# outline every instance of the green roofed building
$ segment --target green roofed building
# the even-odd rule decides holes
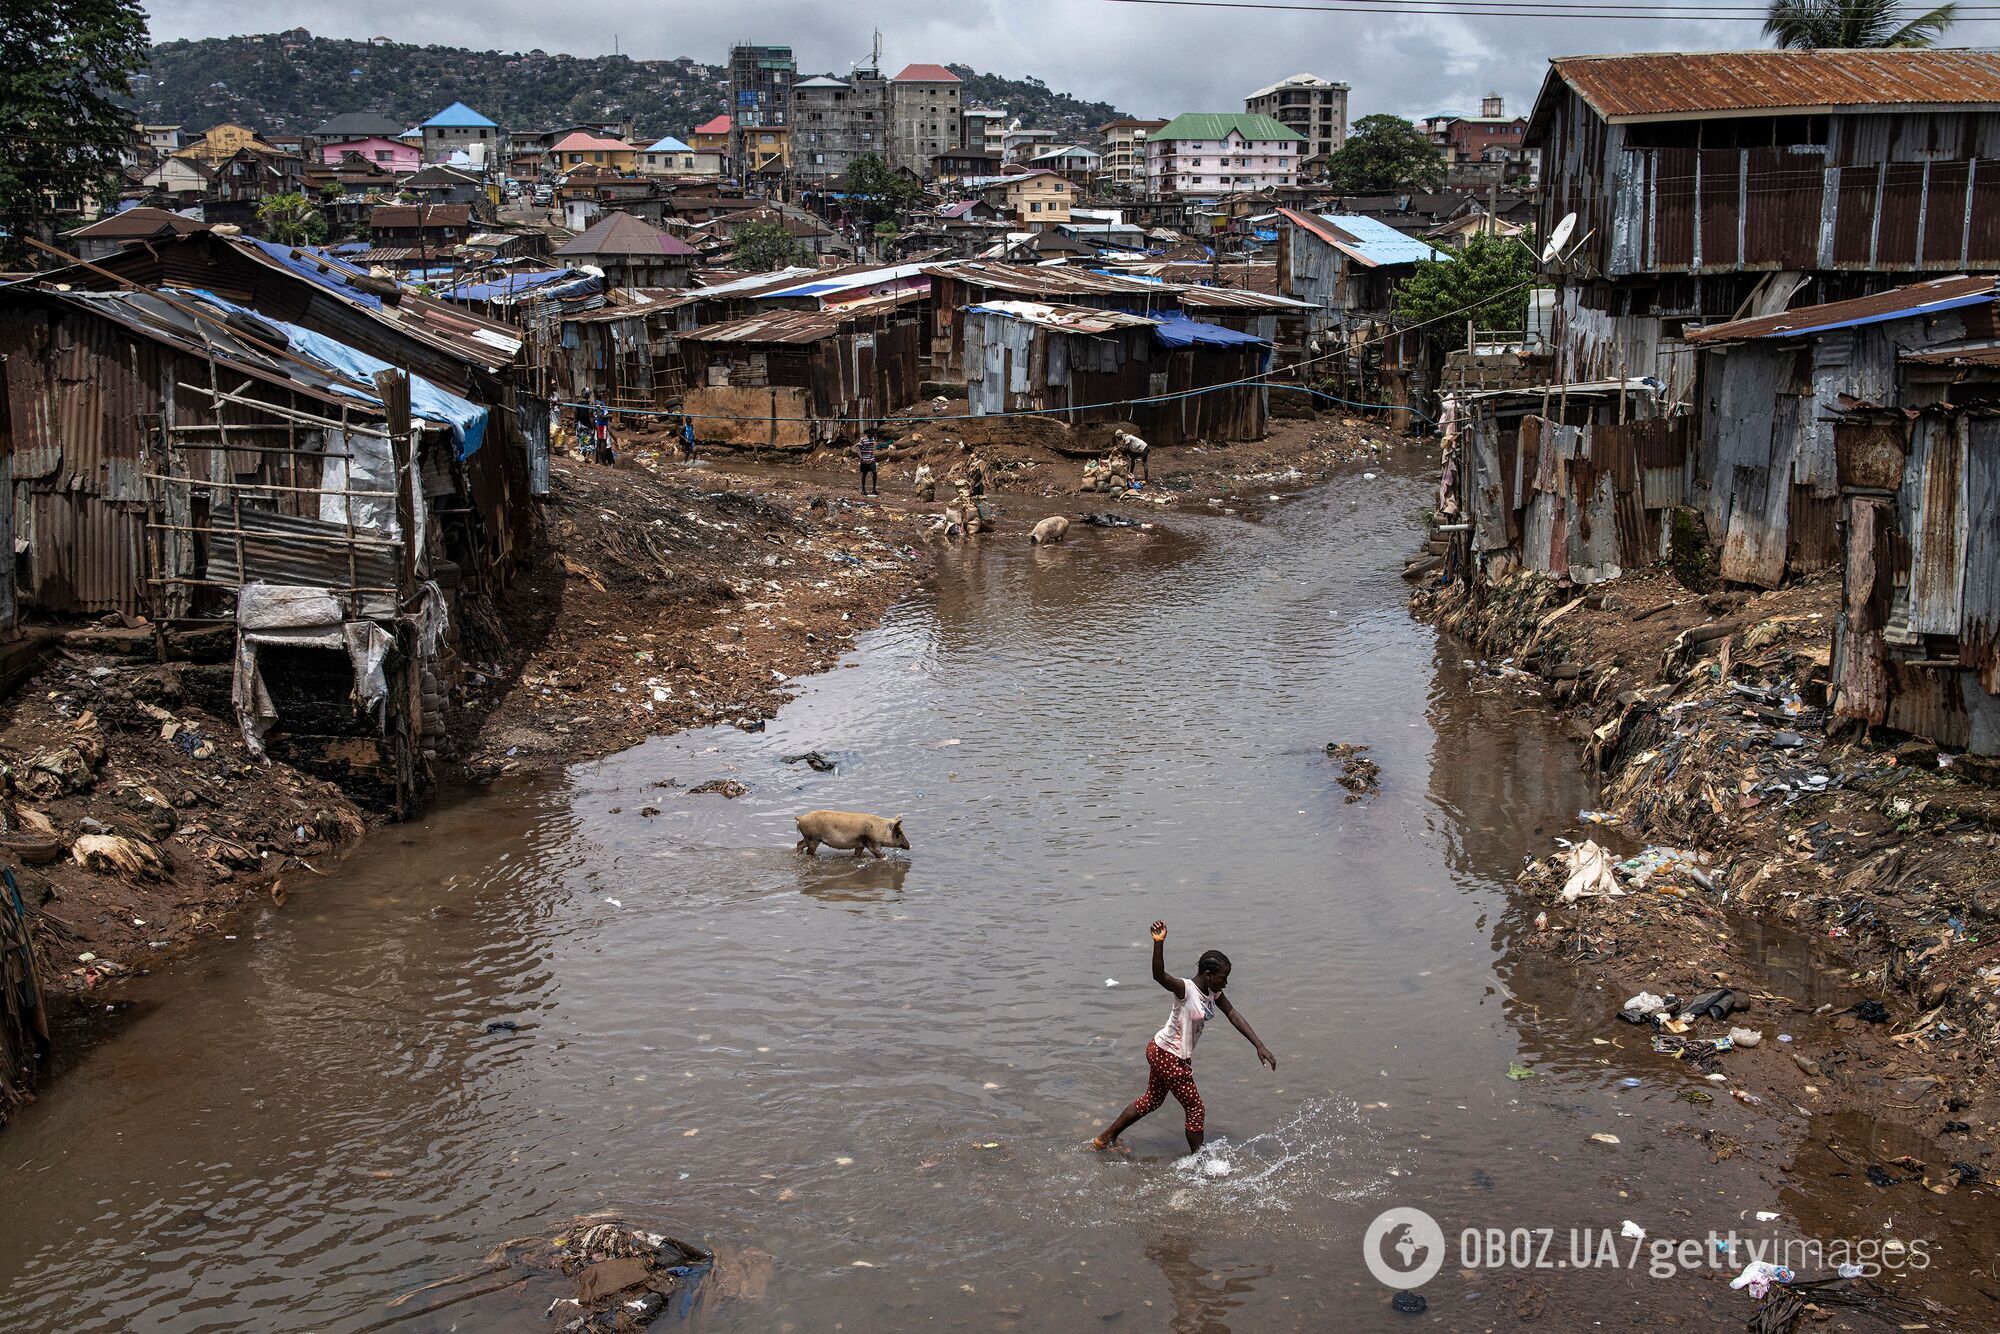
[[[1183,113],[1149,134],[1145,142],[1147,192],[1157,197],[1213,198],[1298,184],[1303,136],[1269,116],[1251,113]]]

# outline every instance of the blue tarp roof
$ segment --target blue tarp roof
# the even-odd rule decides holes
[[[191,294],[222,311],[265,326],[284,341],[295,354],[371,387],[366,389],[337,384],[332,388],[364,402],[380,403],[371,385],[374,374],[397,367],[314,331],[271,318],[200,289],[189,289]],[[480,449],[489,418],[488,410],[444,390],[420,376],[410,374],[411,411],[414,416],[448,425],[452,430],[458,457],[464,459]]]
[[[498,128],[494,122],[461,102],[455,102],[421,124],[426,128]]]
[[[1156,326],[1152,332],[1156,343],[1168,348],[1183,348],[1197,345],[1223,347],[1238,346],[1269,346],[1267,340],[1219,325],[1172,315],[1155,315]]]
[[[1448,260],[1449,255],[1376,219],[1360,215],[1321,215],[1321,220],[1354,240],[1346,247],[1373,265],[1409,264],[1424,260]]]
[[[693,151],[690,146],[672,136],[665,136],[650,145],[642,151],[653,152],[689,153]]]
[[[302,252],[295,257],[293,248],[254,238],[244,238],[271,260],[307,280],[374,310],[381,310],[381,297],[354,285],[349,279],[366,276],[363,271],[332,256]]]
[[[553,283],[577,283],[575,295],[605,290],[602,277],[570,269],[506,274],[498,281],[464,283],[438,293],[443,299],[463,301],[501,300]]]

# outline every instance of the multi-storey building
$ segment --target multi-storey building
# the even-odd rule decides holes
[[[1003,156],[1003,138],[1010,115],[1004,110],[989,108],[961,108],[962,133],[960,147],[975,153],[990,153],[996,158]]]
[[[1503,97],[1493,92],[1482,99],[1481,112],[1477,117],[1446,114],[1434,116],[1422,125],[1447,163],[1447,183],[1469,185],[1534,179],[1538,173],[1539,150],[1526,147],[1527,117],[1506,117]]]
[[[1168,122],[1164,120],[1119,119],[1098,127],[1102,142],[1103,160],[1101,166],[1102,179],[1111,184],[1128,185],[1143,184],[1145,177],[1145,143],[1148,135],[1165,127]]]
[[[792,158],[795,174],[806,180],[825,180],[843,175],[859,156],[874,155],[886,160],[893,154],[890,85],[876,69],[856,69],[847,80],[824,76],[800,80],[794,84],[791,114]]]
[[[787,160],[781,131],[788,125],[792,87],[796,80],[796,65],[790,46],[736,45],[730,50],[731,109],[732,125],[729,148],[729,160],[745,173],[781,171]]]
[[[910,64],[889,82],[892,119],[891,162],[925,176],[932,175],[934,157],[961,146],[962,81],[946,67],[934,64]]]
[[[463,152],[482,165],[496,165],[505,161],[508,151],[507,137],[495,122],[461,102],[455,102],[426,121],[420,126],[423,161],[432,163],[447,161],[454,153]]]
[[[1296,186],[1303,136],[1268,116],[1247,113],[1182,113],[1146,139],[1146,187],[1149,195],[1211,198],[1267,188],[1286,188]]]
[[[1248,113],[1266,115],[1298,133],[1304,141],[1299,153],[1302,159],[1325,159],[1345,143],[1350,86],[1344,82],[1334,82],[1310,73],[1301,73],[1258,90],[1244,99]]]

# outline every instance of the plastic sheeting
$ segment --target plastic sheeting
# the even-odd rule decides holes
[[[321,365],[372,386],[372,377],[381,371],[401,369],[347,345],[303,327],[272,319],[201,289],[191,289],[191,294],[224,312],[262,324],[283,337],[291,350]],[[489,410],[446,391],[420,376],[409,375],[412,414],[421,419],[442,423],[451,428],[458,458],[467,458],[480,448],[490,415]],[[376,404],[380,401],[373,389],[349,391],[359,400]]]
[[[1210,323],[1172,316],[1154,316],[1158,326],[1152,330],[1154,341],[1164,347],[1178,349],[1197,345],[1231,347],[1251,345],[1271,346],[1266,340],[1253,335]]]
[[[601,275],[566,269],[551,271],[512,273],[498,281],[462,283],[439,294],[443,299],[455,301],[507,301],[534,290],[540,296],[579,296],[605,291],[605,282]]]
[[[264,755],[264,737],[279,718],[261,673],[258,654],[264,646],[307,647],[346,651],[355,673],[355,698],[378,717],[388,694],[384,664],[393,640],[384,628],[372,621],[345,621],[339,602],[330,589],[252,584],[239,590],[237,600],[238,645],[231,689],[245,745],[260,758]]]

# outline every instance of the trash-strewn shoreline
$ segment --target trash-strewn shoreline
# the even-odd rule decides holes
[[[1484,671],[1559,710],[1604,787],[1599,811],[1581,812],[1566,840],[1525,848],[1523,911],[1535,924],[1515,938],[1595,989],[1610,1015],[1643,992],[1677,1001],[1627,1032],[1668,1059],[1692,1060],[1722,1096],[1804,1122],[1809,1138],[1868,1159],[1869,1180],[1946,1192],[1994,1182],[1995,1045],[2000,1039],[2000,793],[1988,768],[1925,743],[1830,730],[1825,687],[1838,579],[1818,578],[1774,592],[1694,594],[1663,572],[1632,575],[1594,589],[1564,587],[1541,575],[1517,575],[1475,596],[1462,585],[1419,588],[1412,609],[1484,654]],[[1846,1110],[1896,1121],[1932,1142],[1934,1151],[1882,1163],[1863,1146],[1841,1146],[1827,1114]],[[1749,1007],[1722,1020],[1678,1017],[1698,995],[1730,989]],[[1750,1044],[1726,1041],[1735,1027],[1759,1034]]]

